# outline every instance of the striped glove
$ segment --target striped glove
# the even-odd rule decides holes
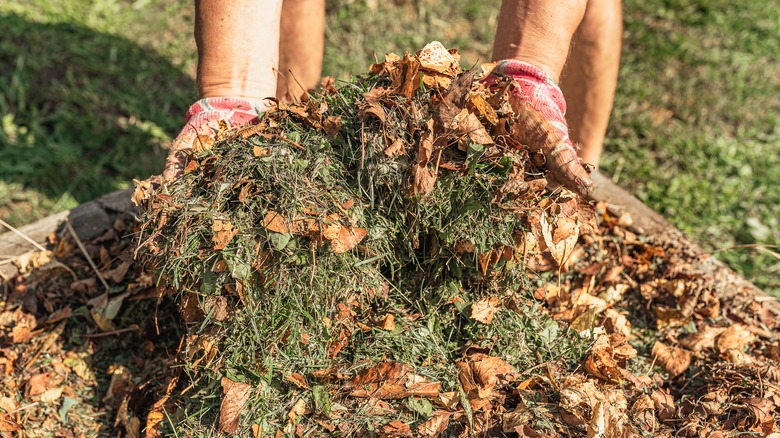
[[[517,124],[511,135],[515,141],[527,146],[532,153],[541,152],[545,158],[545,166],[554,180],[568,189],[583,196],[587,195],[592,189],[592,182],[588,173],[580,161],[569,137],[567,122],[565,118],[566,104],[562,91],[552,78],[542,69],[526,62],[515,60],[504,60],[499,62],[491,73],[485,80],[486,86],[493,86],[503,77],[512,77],[518,85],[510,87],[510,102],[517,117]]]
[[[167,180],[176,178],[182,171],[186,163],[187,156],[191,153],[193,146],[198,140],[200,136],[204,136],[213,138],[219,130],[219,122],[224,121],[229,128],[236,128],[257,120],[258,116],[269,107],[264,100],[248,99],[233,97],[212,97],[200,99],[191,106],[186,113],[185,119],[186,125],[172,143],[162,176]]]

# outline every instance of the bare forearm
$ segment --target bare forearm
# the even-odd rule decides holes
[[[553,79],[558,80],[567,58],[572,37],[583,18],[588,0],[503,0],[501,7],[493,52],[493,60],[515,59],[531,63],[544,69]]]
[[[195,37],[198,48],[198,88],[201,97],[235,96],[250,98],[261,98],[272,97],[276,90],[276,81],[275,70],[278,64],[279,30],[281,0],[258,1],[254,0],[195,0],[196,9]]]

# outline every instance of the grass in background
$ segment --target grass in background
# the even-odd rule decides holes
[[[780,50],[780,4],[773,2],[734,2],[726,0],[631,0],[624,2],[625,40],[618,93],[603,160],[603,170],[710,250],[756,244],[780,245],[780,122],[780,66],[775,59]],[[7,1],[0,5],[0,28],[5,29],[0,41],[0,217],[19,225],[117,188],[129,186],[130,180],[159,172],[165,155],[160,146],[181,127],[183,110],[196,98],[192,75],[195,58],[191,37],[192,15],[188,1],[70,0]],[[418,48],[434,38],[460,50],[467,65],[489,59],[499,1],[369,0],[328,1],[328,24],[324,73],[339,78],[366,71],[367,66],[384,52]],[[717,255],[767,291],[780,295],[780,261],[761,247],[721,250]]]

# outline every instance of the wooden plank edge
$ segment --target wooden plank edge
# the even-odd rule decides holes
[[[71,209],[54,214],[27,225],[18,228],[19,233],[8,231],[0,234],[0,253],[3,257],[0,267],[0,285],[7,279],[18,274],[18,267],[11,261],[29,253],[35,252],[36,247],[18,234],[20,233],[39,244],[46,247],[48,243],[48,236],[53,232],[60,232],[63,221],[69,220],[80,239],[87,240],[101,235],[113,225],[117,216],[123,213],[133,213],[138,212],[130,200],[133,189],[117,190]]]

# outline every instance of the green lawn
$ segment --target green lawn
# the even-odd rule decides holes
[[[780,4],[773,2],[736,2],[724,0],[633,0],[625,2],[625,43],[618,94],[602,169],[710,250],[749,245],[716,253],[766,290],[780,295],[780,261],[771,246],[780,244],[780,122],[780,66],[775,58],[780,51]],[[165,153],[161,146],[180,128],[184,110],[196,98],[193,78],[195,55],[191,37],[192,13],[189,1],[109,0],[7,0],[0,4],[0,162],[0,218],[20,225],[118,188],[129,187],[132,179],[160,172]],[[464,63],[470,65],[488,59],[498,7],[498,0],[414,1],[341,0],[329,2],[325,73],[340,78],[365,71],[376,53],[418,48],[433,38],[462,51]]]

